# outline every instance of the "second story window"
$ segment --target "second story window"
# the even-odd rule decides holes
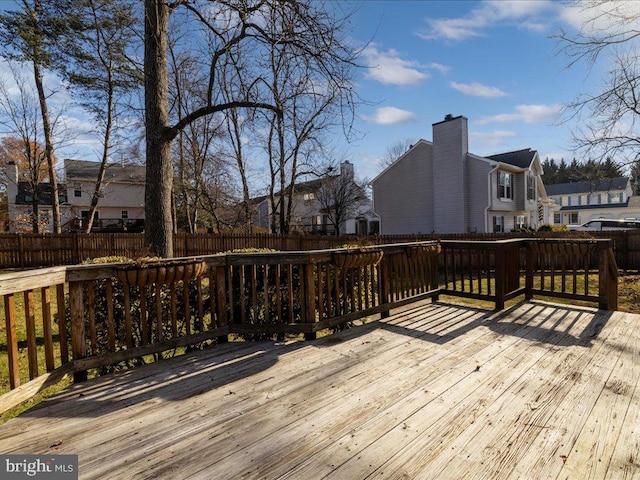
[[[513,174],[501,171],[498,171],[498,199],[513,199]]]
[[[74,197],[81,197],[82,195],[81,185],[79,183],[75,183],[77,184],[74,184]]]
[[[315,194],[313,193],[305,193],[303,196],[304,201],[305,205],[309,205],[315,198]]]
[[[527,200],[535,200],[536,196],[536,180],[534,176],[532,175],[528,175],[527,178]]]

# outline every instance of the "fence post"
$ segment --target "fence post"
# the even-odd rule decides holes
[[[25,269],[25,261],[24,242],[24,238],[23,234],[19,234],[18,236],[19,252],[19,264],[21,269]]]
[[[505,250],[502,244],[497,244],[496,248],[494,248],[495,266],[495,292],[496,296],[495,303],[495,310],[498,311],[503,310],[505,306],[505,287],[506,273]]]
[[[82,282],[75,281],[69,283],[69,297],[71,320],[71,341],[73,361],[86,358],[87,348],[86,350],[83,292],[83,286]],[[74,371],[74,382],[82,382],[87,380],[87,371]]]
[[[76,231],[73,235],[74,253],[75,256],[74,261],[77,265],[78,264],[82,262],[80,252],[79,239],[79,235]]]

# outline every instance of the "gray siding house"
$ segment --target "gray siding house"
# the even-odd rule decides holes
[[[355,185],[354,174],[354,165],[345,160],[340,166],[340,174],[325,177],[295,184],[293,198],[291,225],[292,232],[328,235],[336,235],[336,227],[331,223],[330,212],[327,212],[320,198],[323,189],[331,182],[348,182]],[[353,216],[344,219],[340,226],[340,234],[366,236],[378,233],[378,218],[372,211],[371,201],[368,197],[360,200],[349,209]],[[264,196],[253,199],[254,211],[254,226],[269,232],[271,221],[279,216],[268,196]],[[280,200],[281,192],[275,194],[276,206]],[[331,199],[325,197],[324,205]],[[362,194],[365,198],[367,194],[362,190]]]
[[[382,234],[445,233],[469,233],[508,232],[518,228],[537,227],[549,217],[549,202],[541,179],[542,167],[537,151],[529,149],[482,157],[468,152],[468,119],[463,116],[454,117],[447,115],[444,121],[433,124],[433,141],[420,140],[372,181],[374,212],[380,216],[380,229]]]

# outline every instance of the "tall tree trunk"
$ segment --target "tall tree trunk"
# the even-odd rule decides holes
[[[111,73],[110,72],[108,83],[109,83],[108,92],[107,115],[107,119],[104,137],[104,143],[102,157],[93,195],[92,196],[90,209],[85,228],[85,233],[90,233],[93,225],[106,172],[110,145],[111,133],[113,125],[113,108],[114,98],[113,85]]]
[[[172,214],[171,209],[173,178],[171,159],[171,141],[166,133],[169,127],[168,91],[167,32],[170,9],[166,2],[159,0],[145,0],[145,52],[144,56],[145,74],[146,163],[145,216],[145,243],[153,254],[168,258],[173,256]]]
[[[60,207],[59,202],[57,177],[54,166],[54,152],[52,136],[52,131],[40,65],[41,52],[39,50],[41,45],[37,42],[34,42],[33,62],[34,76],[41,112],[45,142],[45,157],[48,165],[49,181],[52,191],[52,200],[53,232],[59,234],[61,232]],[[38,16],[42,8],[39,0],[34,2],[33,14],[34,18],[34,24],[38,24]]]

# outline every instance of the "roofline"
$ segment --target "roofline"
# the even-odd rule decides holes
[[[408,150],[389,165],[381,172],[374,178],[372,179],[370,183],[374,183],[376,181],[391,168],[402,161],[405,157],[419,145],[423,143],[424,144],[433,146],[433,142],[428,141],[423,139],[419,139],[415,144],[411,146]]]

